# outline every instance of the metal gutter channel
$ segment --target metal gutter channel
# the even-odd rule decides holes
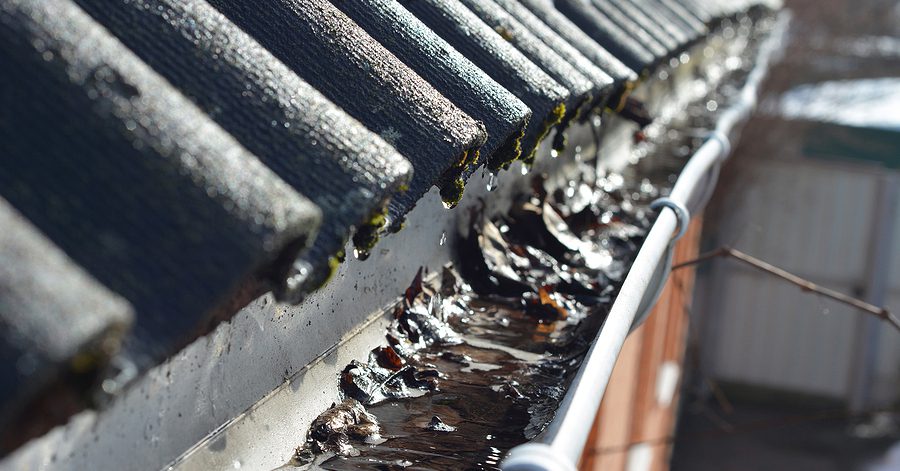
[[[619,354],[647,295],[653,295],[654,277],[669,249],[673,232],[678,228],[679,218],[674,210],[667,207],[662,210],[640,250],[603,327],[581,366],[555,417],[543,435],[537,441],[514,448],[500,467],[506,471],[552,471],[575,470],[580,459],[595,417]],[[694,201],[696,210],[702,208],[703,201],[698,201],[695,196],[708,194],[708,188],[715,185],[715,179],[708,177],[730,153],[729,134],[748,117],[756,105],[758,89],[782,43],[790,19],[789,14],[782,13],[775,27],[760,48],[755,66],[735,103],[721,115],[716,127],[705,144],[695,153],[682,172],[668,199],[687,208]],[[669,271],[667,266],[662,272],[667,276]]]

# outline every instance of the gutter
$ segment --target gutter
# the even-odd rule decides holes
[[[672,234],[687,227],[690,212],[696,213],[704,207],[716,184],[719,166],[731,153],[729,135],[748,118],[756,106],[759,88],[773,61],[777,59],[790,21],[790,13],[781,13],[770,35],[762,44],[757,54],[755,66],[733,104],[720,115],[715,130],[691,158],[680,175],[669,197],[658,202],[663,208],[647,236],[628,274],[603,326],[586,356],[554,419],[543,434],[532,442],[513,448],[501,464],[503,471],[574,471],[579,462],[616,362],[628,335],[635,325],[639,324],[653,305],[671,269],[671,250],[674,240]],[[680,215],[675,208],[682,208],[684,214]]]

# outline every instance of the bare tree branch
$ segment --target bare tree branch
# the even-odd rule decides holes
[[[674,265],[673,270],[695,265],[717,258],[732,258],[759,270],[789,282],[799,287],[805,292],[812,292],[850,306],[875,316],[890,324],[895,329],[900,333],[900,321],[884,307],[879,307],[861,300],[821,286],[740,251],[729,247],[722,247],[716,250],[702,254],[695,259]]]

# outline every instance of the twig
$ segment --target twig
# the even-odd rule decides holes
[[[833,290],[821,286],[740,251],[729,247],[723,247],[701,255],[695,259],[674,265],[673,270],[695,265],[720,257],[735,259],[757,269],[787,281],[799,287],[805,292],[813,292],[873,315],[888,323],[900,333],[900,321],[885,308],[877,306]]]
[[[734,414],[734,407],[722,389],[716,381],[708,377],[704,377],[703,380],[710,389],[715,399],[724,412],[728,415]]]

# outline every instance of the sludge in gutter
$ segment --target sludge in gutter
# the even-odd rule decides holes
[[[285,468],[360,469],[494,469],[508,449],[538,435],[551,419],[571,377],[599,327],[652,217],[645,206],[660,193],[656,185],[643,182],[630,186],[618,174],[600,180],[595,187],[582,182],[572,189],[546,193],[542,175],[533,178],[533,192],[520,197],[506,215],[493,221],[474,211],[467,234],[463,234],[456,266],[448,266],[435,278],[419,270],[395,311],[383,345],[371,351],[367,359],[346,365],[339,382],[345,400],[322,413],[312,424],[308,437]],[[668,175],[660,175],[658,184],[666,185]]]
[[[746,62],[723,71],[718,90],[709,90],[671,120],[650,125],[633,152],[639,160],[622,171],[598,176],[589,163],[577,161],[579,177],[553,190],[544,173],[531,177],[531,191],[517,198],[504,215],[493,219],[474,209],[466,233],[460,236],[455,264],[432,276],[419,270],[393,314],[383,345],[345,367],[338,382],[344,399],[315,418],[304,443],[297,447],[292,459],[279,469],[499,469],[499,463],[512,447],[537,438],[551,421],[592,340],[600,328],[654,216],[647,207],[656,198],[667,195],[683,165],[704,141],[706,132],[716,120],[712,101],[725,108],[745,78],[750,64]],[[745,18],[740,24],[749,43],[743,55],[754,49],[760,37],[771,25],[765,19],[754,25]]]

